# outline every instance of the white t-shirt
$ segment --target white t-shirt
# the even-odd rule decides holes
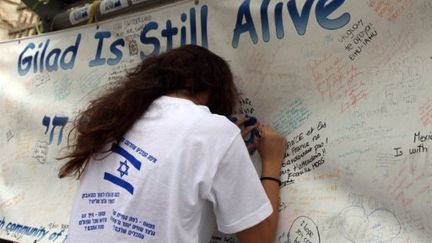
[[[96,242],[127,242],[196,243],[209,242],[212,234],[216,227],[223,233],[234,233],[255,225],[270,216],[272,208],[253,166],[238,127],[223,116],[212,114],[206,106],[197,105],[189,100],[164,96],[154,101],[143,117],[136,122],[120,144],[112,146],[112,153],[100,160],[91,160],[82,176],[72,211],[68,239],[69,243]]]

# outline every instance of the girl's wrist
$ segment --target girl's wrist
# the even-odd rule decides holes
[[[277,164],[265,163],[263,161],[262,171],[261,176],[264,177],[271,177],[279,179],[280,178],[280,174],[281,166]]]

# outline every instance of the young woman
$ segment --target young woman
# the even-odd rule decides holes
[[[101,97],[91,102],[88,108],[79,115],[75,124],[76,142],[67,156],[68,162],[60,169],[59,177],[78,176],[80,182],[71,215],[68,238],[68,242],[145,242],[178,243],[209,242],[211,235],[216,228],[225,233],[236,233],[241,242],[274,242],[278,218],[279,174],[285,147],[285,139],[267,126],[258,126],[261,136],[256,146],[264,164],[261,183],[252,164],[239,128],[227,119],[237,102],[237,93],[229,67],[223,59],[202,47],[188,45],[147,59],[114,88]],[[244,136],[251,128],[242,130]],[[245,119],[237,123],[241,128]]]

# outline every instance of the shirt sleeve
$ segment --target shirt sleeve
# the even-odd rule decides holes
[[[209,199],[212,203],[219,231],[228,234],[239,232],[255,225],[267,218],[272,212],[272,206],[266,194],[251,160],[241,135],[239,133],[234,140],[223,157],[217,169],[209,195]]]

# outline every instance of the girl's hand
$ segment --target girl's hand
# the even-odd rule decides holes
[[[240,117],[235,123],[240,129],[241,130],[241,134],[243,138],[245,141],[249,139],[251,135],[252,130],[257,129],[257,128],[259,124],[258,122],[253,125],[247,126],[245,126],[245,123],[250,119],[252,119],[249,117]],[[256,150],[257,146],[257,140],[258,139],[254,138],[252,143],[246,143],[246,146],[250,154],[251,154]]]

